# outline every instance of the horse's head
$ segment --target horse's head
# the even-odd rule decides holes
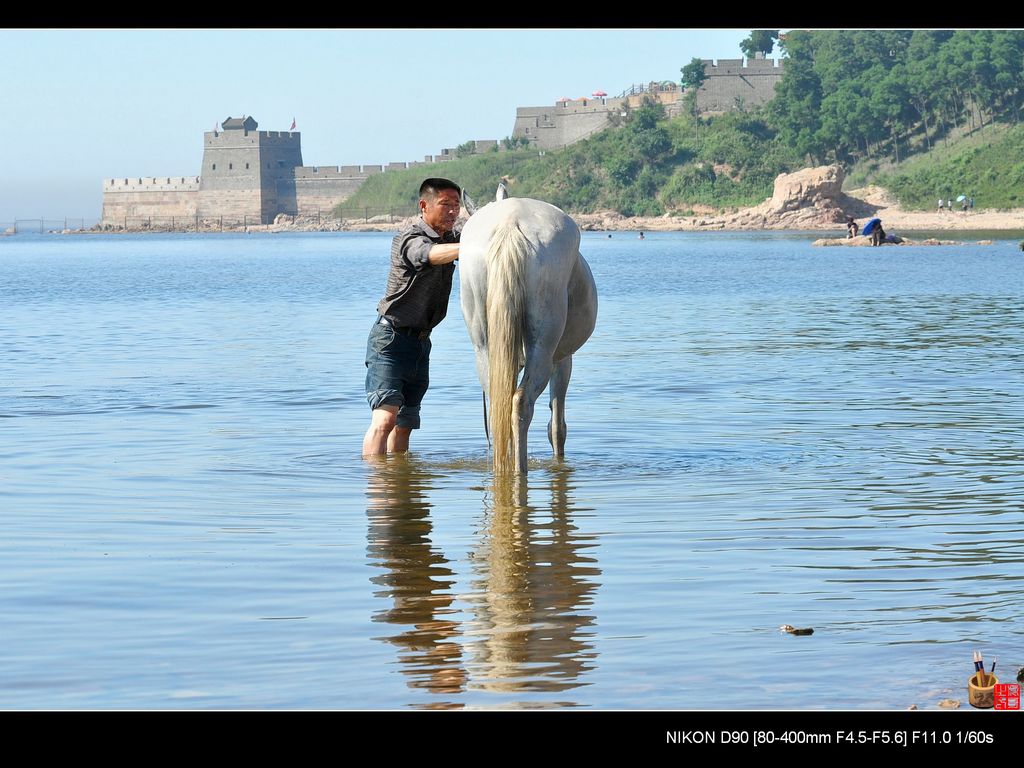
[[[464,210],[466,210],[468,217],[473,215],[477,212],[477,207],[475,203],[466,192],[464,187],[460,189],[461,204]],[[502,176],[497,189],[495,197],[495,202],[500,201],[509,197],[508,186],[509,181],[509,176]]]

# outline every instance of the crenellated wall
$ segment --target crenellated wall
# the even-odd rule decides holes
[[[194,217],[197,211],[200,177],[179,177],[136,177],[105,179],[103,183],[103,195],[102,218],[103,223],[123,224],[126,218],[157,217],[161,218],[174,217]]]
[[[773,98],[775,88],[784,73],[784,59],[756,59],[736,59],[702,60],[707,78],[697,94],[697,109],[702,112],[722,112],[753,107],[766,103]]]
[[[652,98],[665,106],[667,114],[673,115],[681,96],[681,90],[674,85],[663,86],[654,82],[618,97],[600,97],[561,101],[549,106],[518,108],[512,136],[528,138],[531,146],[540,149],[555,149],[567,146],[605,129],[612,124],[615,116],[640,106],[643,100]]]
[[[354,194],[370,175],[381,172],[381,166],[306,166],[293,168],[293,180],[298,214],[310,214],[325,213]]]

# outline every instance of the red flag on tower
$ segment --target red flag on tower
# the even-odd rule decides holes
[[[293,119],[290,130],[295,130],[296,128],[296,122],[294,116]]]

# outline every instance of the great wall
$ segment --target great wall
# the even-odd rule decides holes
[[[186,228],[212,222],[270,224],[281,214],[292,216],[330,215],[332,209],[352,196],[367,179],[376,174],[453,160],[458,152],[450,147],[421,161],[390,163],[386,165],[303,166],[299,131],[259,131],[257,121],[249,116],[224,120],[221,129],[204,133],[204,148],[200,175],[104,178],[101,229],[130,229],[151,227],[156,219],[164,228]],[[526,140],[530,148],[541,151],[561,148],[588,137],[616,123],[621,116],[650,98],[662,104],[670,117],[684,109],[683,90],[672,80],[631,87],[615,97],[602,96],[559,99],[554,105],[517,108],[512,137]],[[770,100],[783,72],[784,59],[704,59],[706,82],[697,92],[696,107],[701,113],[715,113],[757,106]],[[498,147],[496,140],[473,141],[476,154]]]

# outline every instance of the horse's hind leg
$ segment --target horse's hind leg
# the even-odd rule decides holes
[[[515,471],[524,475],[527,471],[527,434],[534,415],[535,403],[547,385],[552,374],[551,347],[533,347],[527,355],[526,364],[521,382],[513,398],[513,449],[516,465]]]
[[[564,457],[564,449],[567,432],[567,428],[565,420],[565,399],[572,369],[572,358],[570,354],[554,365],[549,386],[551,417],[548,426],[548,435],[555,458],[560,459]]]

